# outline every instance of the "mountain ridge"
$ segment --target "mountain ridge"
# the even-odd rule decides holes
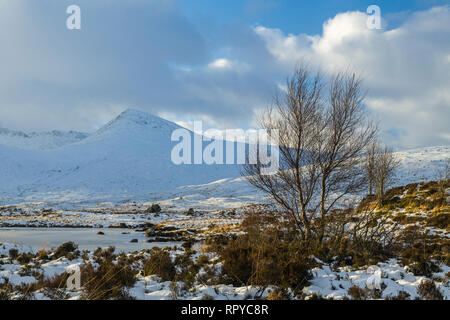
[[[52,149],[80,141],[88,137],[88,133],[70,130],[71,131],[65,131],[57,130],[37,132],[34,131],[29,133],[22,131],[5,128],[0,128],[0,145],[1,145],[23,149],[42,150]]]

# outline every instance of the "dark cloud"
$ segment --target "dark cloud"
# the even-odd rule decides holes
[[[46,113],[76,115],[78,110],[96,108],[116,112],[117,106],[130,107],[139,107],[149,110],[167,108],[181,104],[185,95],[172,65],[203,65],[209,62],[209,53],[203,38],[181,14],[171,1],[78,1],[82,14],[82,30],[69,30],[65,27],[66,9],[72,1],[18,1],[5,3],[0,12],[0,38],[2,45],[0,60],[5,65],[0,75],[1,114],[3,119],[8,118],[17,126],[23,125],[49,127],[54,121],[46,121]],[[80,119],[73,118],[55,125],[63,128],[82,126]],[[37,109],[43,117],[39,123],[34,123],[36,118],[27,121],[27,112]]]

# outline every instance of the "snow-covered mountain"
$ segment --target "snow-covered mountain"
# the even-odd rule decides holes
[[[0,202],[39,201],[82,203],[89,202],[135,200],[170,199],[181,195],[185,201],[189,199],[207,203],[225,201],[245,201],[260,197],[244,178],[240,178],[241,167],[237,165],[175,165],[171,160],[171,150],[178,143],[170,141],[172,132],[181,127],[174,123],[141,111],[127,110],[93,134],[87,136],[74,134],[74,141],[69,139],[58,148],[54,142],[51,148],[39,148],[35,147],[21,148],[10,141],[9,145],[2,145],[0,139]],[[396,153],[402,163],[397,176],[397,185],[436,179],[437,173],[450,157],[450,146],[415,149]]]
[[[87,133],[72,131],[65,132],[56,130],[47,132],[35,132],[27,133],[20,131],[13,130],[2,128],[0,128],[0,145],[1,145],[25,149],[39,150],[52,149],[80,141],[89,136]]]
[[[125,199],[143,196],[151,192],[168,190],[185,185],[202,184],[225,178],[240,176],[240,168],[236,165],[174,165],[170,159],[172,148],[178,143],[170,141],[173,130],[182,128],[176,124],[152,115],[136,110],[127,110],[93,134],[77,142],[49,150],[24,150],[0,145],[0,155],[2,164],[0,168],[0,198],[25,198],[38,195],[45,197],[51,194],[70,194],[74,196]]]

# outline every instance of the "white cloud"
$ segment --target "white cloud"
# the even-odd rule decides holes
[[[247,63],[239,62],[241,61],[232,60],[224,58],[220,58],[215,60],[208,64],[208,68],[211,70],[216,71],[232,71],[240,73],[244,73],[250,71],[250,67]]]
[[[371,30],[366,27],[367,16],[360,12],[352,12],[342,13],[324,23],[322,35],[284,35],[280,30],[256,27],[255,31],[264,41],[267,49],[278,62],[291,68],[301,61],[307,61],[327,71],[352,70],[362,75],[368,89],[367,104],[369,109],[380,119],[385,139],[398,146],[409,147],[436,144],[449,144],[450,124],[450,64],[447,63],[450,50],[450,11],[448,6],[434,8],[424,12],[417,12],[401,26],[392,30]]]
[[[232,67],[232,63],[230,60],[223,58],[219,59],[217,59],[212,62],[208,65],[209,68],[214,69],[231,69]]]
[[[310,50],[309,50],[314,38],[304,34],[296,35],[289,34],[286,37],[280,29],[272,29],[261,26],[255,27],[255,32],[266,41],[268,51],[279,60],[284,63],[291,64],[310,55]]]

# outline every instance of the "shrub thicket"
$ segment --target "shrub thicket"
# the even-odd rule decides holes
[[[267,224],[267,220],[272,218],[263,213],[260,215],[250,214],[243,223],[244,234],[237,237],[231,237],[224,247],[212,244],[218,252],[223,263],[222,272],[223,280],[236,286],[247,285],[267,286],[274,285],[284,288],[291,288],[298,293],[308,282],[311,277],[310,269],[313,265],[312,260],[302,246],[295,233],[288,230],[280,230],[277,224]],[[223,238],[218,238],[219,243],[223,243]]]

